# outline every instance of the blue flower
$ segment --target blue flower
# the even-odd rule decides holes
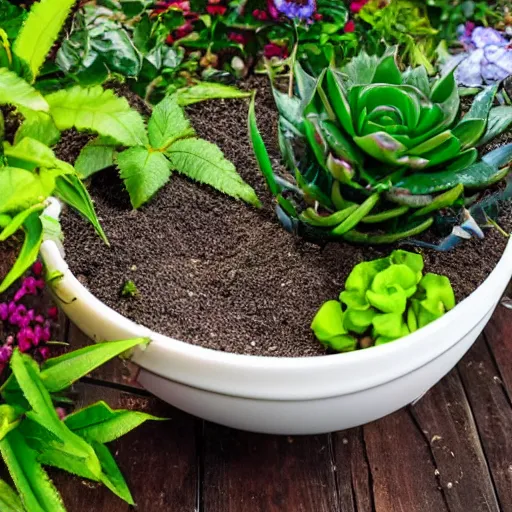
[[[281,13],[291,19],[296,19],[305,20],[311,18],[316,10],[316,0],[273,0],[276,8]]]

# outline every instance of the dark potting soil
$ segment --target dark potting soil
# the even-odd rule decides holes
[[[128,196],[113,169],[92,178],[90,188],[100,219],[111,244],[110,248],[102,244],[91,228],[76,213],[68,212],[63,218],[68,263],[76,276],[101,300],[127,317],[172,337],[209,348],[238,353],[273,356],[303,356],[324,354],[326,350],[314,339],[309,326],[315,313],[323,301],[337,297],[348,274],[355,264],[389,254],[391,247],[376,248],[332,243],[321,247],[287,234],[275,218],[272,199],[256,166],[246,131],[247,101],[210,101],[190,108],[188,112],[199,135],[219,145],[245,179],[254,187],[264,204],[260,211],[174,173],[169,184],[161,190],[149,204],[137,211],[131,209]],[[469,241],[448,254],[424,250],[426,271],[444,274],[451,279],[458,302],[480,285],[500,259],[507,241],[496,229],[490,229],[484,240]],[[279,164],[275,107],[269,90],[258,81],[257,120],[270,149],[275,165]],[[126,281],[133,281],[141,294],[137,297],[122,298],[121,292]],[[59,156],[73,161],[78,151],[70,151],[72,144],[60,143]],[[498,220],[509,233],[512,229],[512,213],[509,208]]]

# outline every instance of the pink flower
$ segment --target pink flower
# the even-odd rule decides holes
[[[38,352],[42,359],[45,360],[49,358],[50,352],[48,347],[44,346],[38,349]]]
[[[227,9],[227,7],[220,5],[209,5],[205,7],[209,15],[224,15]]]
[[[34,345],[36,340],[34,332],[29,326],[20,330],[17,335],[18,345],[21,352],[28,352],[32,347]],[[38,340],[37,344],[40,342]]]
[[[43,266],[41,262],[40,261],[36,261],[33,266],[32,269],[33,274],[37,277],[41,277],[43,270]]]
[[[353,20],[349,20],[345,25],[344,27],[344,31],[347,33],[353,33],[355,30],[355,23]]]
[[[1,321],[5,321],[8,319],[9,315],[9,307],[7,303],[0,303],[0,319]]]
[[[350,3],[350,11],[354,13],[359,13],[362,9],[369,1],[370,0],[355,0]]]
[[[47,315],[48,313],[48,317],[52,320],[57,320],[58,318],[58,313],[59,315],[58,308],[54,306],[49,308],[48,307]]]
[[[2,346],[4,347],[0,347],[0,368],[7,363],[8,363],[11,357],[13,350],[11,346]]]
[[[283,45],[279,45],[275,43],[270,43],[264,46],[264,57],[268,59],[275,57],[282,59],[287,58],[289,53],[287,47]]]

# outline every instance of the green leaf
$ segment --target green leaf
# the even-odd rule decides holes
[[[512,142],[503,146],[499,147],[483,156],[482,161],[491,166],[499,168],[503,166],[509,165],[512,161]]]
[[[346,76],[347,87],[349,88],[358,85],[366,85],[372,83],[377,67],[379,64],[380,58],[374,55],[369,56],[366,52],[362,51],[347,64],[343,70]]]
[[[101,226],[96,214],[92,200],[87,190],[81,180],[74,174],[58,177],[56,181],[56,193],[62,200],[82,214],[92,225],[97,233],[104,242],[109,245],[108,240]]]
[[[214,82],[199,82],[199,83],[186,88],[180,89],[176,92],[179,105],[186,106],[206,100],[217,99],[237,99],[251,97],[251,92],[243,91],[236,87]]]
[[[4,404],[0,404],[0,440],[2,440],[7,434],[18,426],[22,418],[21,416],[21,412],[16,410],[15,408],[10,405]]]
[[[349,335],[343,323],[343,314],[340,302],[331,300],[324,303],[316,314],[312,322],[311,327],[316,337],[323,345],[339,352],[347,352],[355,350],[357,345],[357,339]]]
[[[32,264],[36,261],[42,241],[42,225],[37,212],[30,215],[24,222],[25,236],[21,250],[16,261],[4,279],[0,284],[0,294],[6,290],[30,268]]]
[[[278,184],[277,184],[272,164],[264,141],[258,128],[255,110],[255,96],[254,94],[249,105],[248,125],[248,129],[252,147],[259,168],[265,178],[270,191],[273,196],[277,196],[281,190]]]
[[[367,198],[355,211],[351,213],[349,217],[331,231],[331,234],[336,236],[342,235],[354,228],[363,218],[367,216],[370,212],[376,205],[379,200],[379,194],[374,194]]]
[[[49,106],[47,102],[40,93],[25,81],[13,72],[5,68],[0,68],[0,104],[13,105],[17,107],[23,107],[38,111],[49,112]]]
[[[46,145],[35,139],[25,137],[13,146],[8,145],[4,142],[4,154],[7,158],[10,167],[20,167],[31,171],[39,167],[54,168],[58,165],[58,160],[52,150]]]
[[[75,0],[41,0],[40,2],[33,4],[28,16],[23,26],[16,39],[13,49],[14,53],[29,64],[34,80],[38,75],[39,71],[58,36]]]
[[[165,152],[171,161],[173,168],[192,179],[209,185],[218,190],[234,198],[239,198],[256,207],[260,207],[260,202],[253,188],[243,181],[232,163],[225,158],[221,150],[215,145],[202,139],[191,138],[177,141]]]
[[[326,73],[327,90],[335,113],[340,123],[344,129],[349,135],[354,136],[355,132],[350,105],[346,97],[341,77],[338,73],[331,69],[328,69]]]
[[[131,109],[126,99],[117,97],[112,90],[105,90],[100,86],[89,88],[82,88],[77,86],[70,89],[59,91],[46,96],[50,109],[50,113],[58,129],[62,131],[68,129],[73,128],[95,132],[103,136],[112,138],[123,145],[128,146],[145,145],[149,143],[143,119],[139,113]]]
[[[10,222],[4,228],[0,233],[0,241],[4,241],[18,231],[22,226],[30,215],[35,212],[39,212],[43,210],[46,206],[45,204],[36,204],[27,209],[22,211],[12,218]]]
[[[66,389],[73,383],[111,359],[139,345],[149,343],[149,339],[145,338],[135,338],[126,340],[100,343],[82,348],[55,358],[49,359],[43,364],[41,372],[41,377],[46,388],[53,393]]]
[[[31,512],[66,512],[61,497],[46,473],[37,460],[37,453],[30,448],[17,430],[12,430],[0,443],[0,452],[15,485],[20,495],[24,509]]]
[[[97,137],[85,145],[82,149],[75,162],[74,166],[78,176],[82,179],[88,178],[97,172],[114,165],[114,159],[116,148],[116,144],[108,138],[101,137]]]
[[[0,190],[3,192],[0,195],[0,213],[17,212],[28,208],[34,204],[43,202],[53,191],[55,183],[51,178],[42,180],[41,176],[24,169],[9,167],[0,167]]]
[[[436,197],[431,204],[424,207],[420,209],[413,213],[412,217],[422,216],[430,213],[453,205],[456,200],[463,194],[464,188],[463,184],[459,184],[451,189]]]
[[[146,148],[138,146],[126,150],[116,155],[116,161],[121,177],[124,181],[127,190],[130,196],[131,203],[134,208],[138,208],[151,199],[157,191],[161,188],[168,182],[171,175],[171,165],[165,156],[159,152],[151,152]]]
[[[23,506],[20,498],[16,492],[4,481],[0,479],[0,510],[3,512],[26,512]]]
[[[122,474],[115,460],[107,447],[102,444],[93,441],[92,446],[100,462],[102,470],[101,480],[103,484],[119,497],[130,505],[135,505],[133,498]]]
[[[159,150],[164,151],[177,139],[195,135],[194,131],[185,115],[183,108],[178,103],[178,99],[175,94],[171,96],[167,96],[159,103],[155,107],[148,123],[148,129],[149,141],[152,147]]]
[[[372,79],[372,83],[382,83],[398,85],[402,85],[402,77],[399,69],[396,63],[396,56],[398,48],[399,47],[395,46],[387,49],[381,58],[376,68]]]
[[[148,420],[159,420],[161,419],[145,413],[127,410],[112,410],[105,402],[101,401],[86,408],[80,410],[66,417],[65,422],[68,427],[77,434],[89,442],[108,443],[123,436],[143,423]]]
[[[425,66],[419,66],[415,68],[410,68],[405,71],[402,76],[404,85],[409,85],[415,87],[428,97],[430,94],[430,89],[429,78]]]
[[[456,136],[460,141],[463,149],[474,146],[484,133],[486,128],[490,110],[499,85],[495,85],[486,88],[479,94],[475,97],[470,110],[466,114],[461,121],[452,131],[454,136]]]
[[[483,145],[491,141],[496,137],[505,132],[512,124],[512,106],[498,106],[490,109],[486,133],[478,143],[479,146]]]
[[[58,130],[49,114],[45,112],[31,110],[23,108],[19,110],[25,119],[16,132],[14,141],[16,145],[18,143],[25,137],[29,137],[38,141],[48,146],[53,146],[60,140],[60,131]]]

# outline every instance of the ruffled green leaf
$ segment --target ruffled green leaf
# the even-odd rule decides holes
[[[373,308],[367,309],[362,309],[348,308],[345,312],[343,318],[344,326],[348,331],[356,333],[361,335],[366,332],[371,325],[374,318],[377,313]]]
[[[339,352],[346,352],[355,350],[357,344],[357,340],[348,334],[343,324],[343,314],[341,305],[338,301],[332,300],[323,304],[315,316],[311,325],[311,328],[319,341],[325,346]]]
[[[385,314],[375,315],[372,322],[377,336],[382,336],[389,339],[389,341],[403,337],[404,325],[405,325],[402,313],[389,313]]]

